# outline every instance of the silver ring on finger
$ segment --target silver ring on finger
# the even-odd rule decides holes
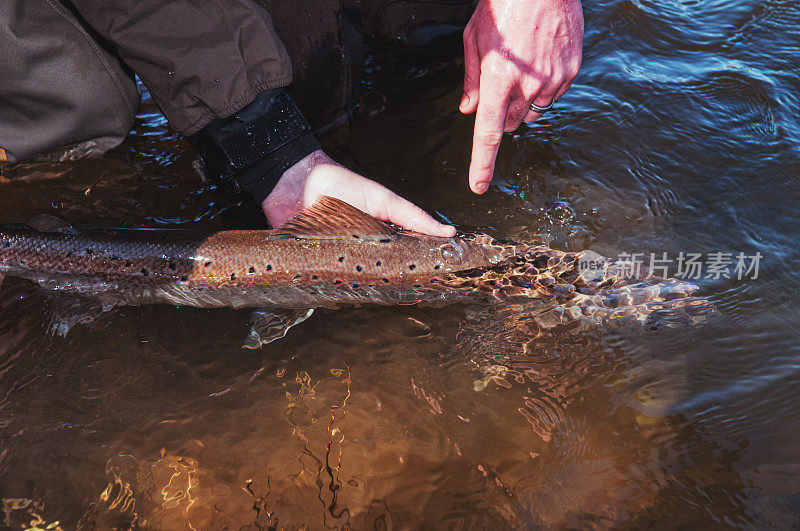
[[[554,98],[549,104],[543,107],[541,107],[537,105],[533,102],[530,103],[529,109],[533,112],[542,114],[549,110],[553,107],[554,103]]]

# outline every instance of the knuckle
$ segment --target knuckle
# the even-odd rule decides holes
[[[526,108],[531,104],[529,103],[534,102],[541,91],[539,90],[535,90],[533,91],[526,91],[523,96],[524,96],[524,107]]]
[[[498,131],[479,131],[476,135],[476,141],[480,144],[486,146],[494,146],[498,145],[501,141],[502,137],[502,133]]]
[[[528,102],[532,101],[536,96],[543,88],[543,83],[537,81],[535,83],[527,85],[523,91],[523,95],[524,99]]]

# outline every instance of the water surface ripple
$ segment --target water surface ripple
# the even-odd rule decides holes
[[[691,324],[664,315],[658,330],[551,320],[553,308],[356,308],[319,312],[283,339],[256,352],[241,350],[248,312],[154,307],[121,309],[60,339],[46,335],[49,302],[34,285],[9,278],[0,292],[0,523],[16,529],[34,523],[89,528],[387,527],[797,527],[800,523],[800,384],[800,254],[796,248],[800,229],[800,6],[790,0],[601,0],[584,5],[587,24],[584,66],[572,89],[542,120],[505,137],[493,186],[485,196],[472,196],[465,186],[473,120],[457,113],[462,71],[458,38],[439,40],[419,52],[373,43],[358,111],[339,159],[460,226],[568,250],[593,249],[609,257],[625,253],[762,253],[758,278],[700,278],[697,282],[717,312]],[[216,229],[265,226],[257,209],[197,180],[191,167],[193,154],[146,97],[131,138],[102,160],[61,163],[33,162],[4,168],[0,180],[0,222],[17,222],[43,212],[78,224]]]

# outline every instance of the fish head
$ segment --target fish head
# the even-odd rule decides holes
[[[416,233],[405,233],[417,239],[426,263],[437,271],[452,272],[491,267],[513,258],[524,255],[529,247],[511,242],[502,242],[483,234],[468,234],[450,238],[444,238],[424,235]]]

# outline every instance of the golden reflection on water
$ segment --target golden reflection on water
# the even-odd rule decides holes
[[[3,527],[10,529],[13,527],[24,529],[27,531],[64,531],[59,521],[47,521],[40,513],[44,511],[44,502],[25,498],[5,498],[0,500],[0,506],[2,506],[4,518],[2,522]]]
[[[473,122],[457,113],[461,79],[459,60],[421,65],[425,58],[372,71],[350,145],[341,160],[425,207],[497,235],[574,250],[593,248],[612,257],[619,251],[739,250],[742,244],[768,251],[773,267],[758,282],[702,285],[722,308],[724,320],[649,335],[563,322],[558,314],[521,306],[514,311],[537,319],[457,308],[360,309],[321,313],[277,343],[248,358],[239,349],[246,314],[157,308],[125,309],[107,317],[105,329],[75,329],[68,338],[48,343],[41,337],[48,304],[32,297],[35,288],[6,280],[0,300],[0,528],[164,528],[225,529],[283,527],[423,528],[762,527],[798,527],[796,344],[796,295],[797,103],[791,74],[797,67],[797,2],[706,3],[682,12],[675,2],[587,2],[587,53],[581,77],[552,115],[503,139],[493,188],[478,199],[457,182],[467,173]],[[110,158],[70,163],[27,163],[1,171],[0,182],[4,221],[15,222],[46,212],[83,225],[170,227],[211,229],[263,227],[263,214],[212,187],[198,188],[187,145],[166,129],[152,101],[146,101],[134,134]],[[742,113],[741,101],[757,101]]]
[[[241,512],[245,507],[231,499],[230,484],[212,482],[213,471],[204,471],[202,467],[206,446],[201,440],[190,440],[176,453],[162,448],[160,457],[152,462],[129,454],[117,455],[106,463],[107,485],[81,519],[79,526],[90,528],[150,526],[166,529],[188,528],[199,529],[224,526],[234,522],[244,525],[253,517],[257,526],[269,527],[278,524],[275,508],[285,492],[276,497],[273,493],[273,473],[264,469],[240,481],[239,488],[250,500],[251,515]],[[315,490],[322,521],[328,526],[347,525],[353,505],[340,505],[338,497],[344,483],[340,477],[344,459],[345,429],[342,425],[351,395],[351,377],[349,369],[331,368],[327,377],[316,380],[305,370],[297,371],[293,378],[285,379],[286,368],[280,368],[273,374],[281,382],[286,400],[283,411],[296,443],[294,466],[289,463],[284,477],[277,480],[284,489]],[[327,436],[321,455],[316,452],[312,440],[318,437],[318,430],[313,434],[306,433],[317,425],[324,425]],[[321,397],[316,390],[324,382],[327,392]],[[350,477],[349,487],[359,487],[358,481]],[[263,447],[264,457],[269,458],[270,447]],[[332,383],[339,387],[331,389]]]
[[[130,454],[120,454],[109,460],[106,466],[106,474],[109,479],[108,484],[80,520],[79,527],[93,528],[142,526],[155,525],[161,528],[201,528],[205,519],[202,511],[198,513],[190,512],[196,501],[196,492],[199,486],[199,467],[196,458],[171,454],[162,449],[160,458],[154,461],[139,460]],[[186,446],[203,448],[202,442],[191,441]]]

